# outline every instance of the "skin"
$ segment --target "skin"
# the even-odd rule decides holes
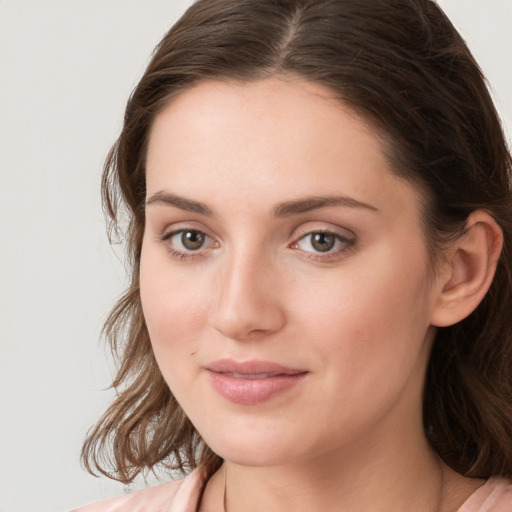
[[[422,427],[421,396],[427,362],[450,273],[449,269],[428,281],[429,262],[421,222],[421,204],[418,190],[392,173],[375,130],[348,107],[331,98],[329,89],[289,77],[245,83],[205,82],[181,94],[155,120],[148,147],[146,225],[142,248],[140,285],[144,314],[160,370],[175,396],[208,445],[226,461],[223,467],[208,483],[200,510],[223,511],[224,479],[227,483],[229,511],[318,510],[327,511],[420,511],[455,510],[481,482],[460,477],[443,465],[429,447]],[[306,372],[304,378],[292,388],[254,405],[233,403],[212,388],[205,366],[222,358],[271,361]],[[326,196],[339,198],[337,203],[303,211],[284,211],[283,203]],[[311,233],[330,232],[336,241],[331,250],[320,253],[312,243]],[[204,244],[193,251],[182,244],[182,232],[203,233]]]

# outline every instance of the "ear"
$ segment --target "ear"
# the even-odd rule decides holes
[[[450,326],[462,320],[475,310],[487,292],[492,282],[503,244],[503,232],[491,215],[481,210],[477,210],[470,215],[466,224],[465,233],[452,245],[445,252],[445,264],[436,279],[436,296],[431,318],[431,324],[440,327]]]

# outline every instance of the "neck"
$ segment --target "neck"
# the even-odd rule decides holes
[[[260,467],[249,467],[227,462],[224,467],[226,512],[267,512],[293,510],[297,512],[319,510],[326,512],[336,511],[357,512],[372,510],[395,512],[415,510],[429,512],[441,512],[444,493],[445,473],[444,467],[426,444],[423,450],[393,452],[392,456],[373,452],[374,447],[369,447],[370,457],[363,457],[360,449],[355,454],[333,452],[320,457],[282,466]],[[392,467],[388,464],[389,459],[393,461]]]

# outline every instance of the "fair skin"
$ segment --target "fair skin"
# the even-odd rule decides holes
[[[205,82],[181,94],[155,119],[148,148],[146,221],[141,260],[141,296],[145,318],[159,367],[175,397],[209,446],[226,461],[222,469],[208,481],[201,505],[202,512],[222,511],[225,478],[229,511],[426,511],[454,511],[482,482],[461,477],[444,466],[430,448],[423,431],[421,407],[422,384],[436,326],[452,324],[472,312],[490,284],[500,246],[499,229],[483,211],[474,213],[472,228],[464,243],[449,249],[434,280],[428,278],[429,262],[422,225],[419,191],[392,173],[376,132],[347,106],[331,99],[329,89],[288,77],[244,83]]]

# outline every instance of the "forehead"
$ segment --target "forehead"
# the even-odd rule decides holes
[[[229,196],[247,207],[268,202],[276,203],[302,196],[337,194],[350,196],[379,208],[387,203],[403,199],[404,191],[412,202],[408,207],[416,208],[418,201],[412,186],[395,176],[384,153],[382,140],[375,129],[345,104],[334,98],[330,90],[320,85],[293,78],[271,78],[247,83],[213,81],[202,83],[176,97],[155,119],[150,136],[147,159],[147,194],[167,190],[203,201]]]

